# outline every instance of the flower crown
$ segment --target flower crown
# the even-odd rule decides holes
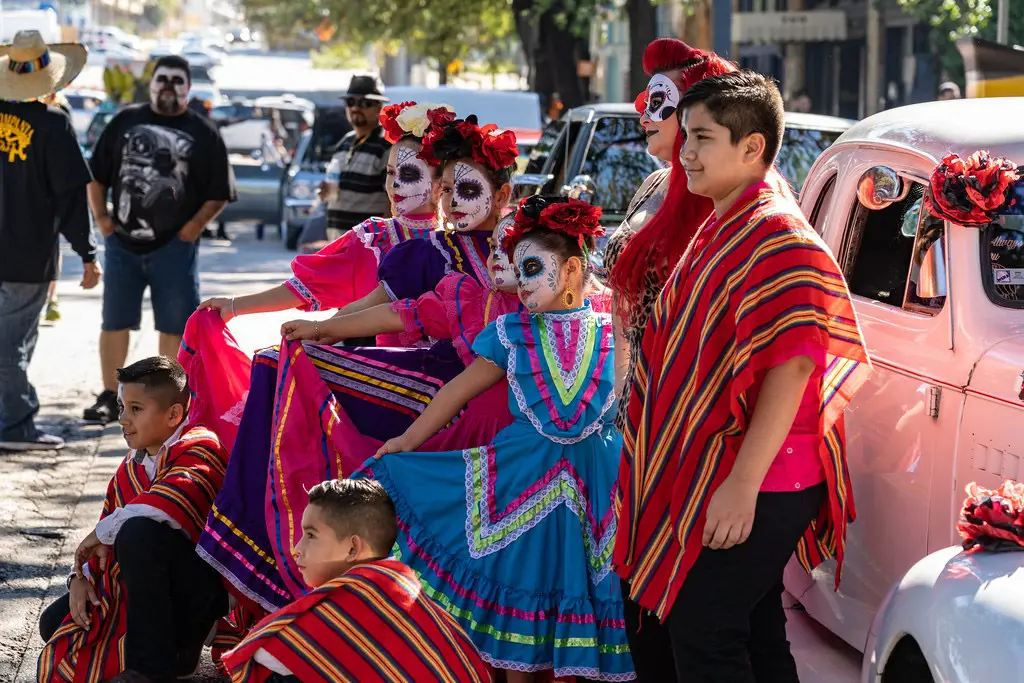
[[[588,236],[596,238],[604,234],[604,230],[599,221],[602,215],[602,207],[594,206],[580,200],[562,197],[549,197],[534,195],[521,201],[515,217],[514,225],[505,233],[502,247],[508,251],[528,233],[538,228],[542,228],[574,237],[581,248],[586,250],[584,239]]]
[[[1013,204],[1014,200],[1013,186],[1022,175],[1022,171],[1012,162],[1006,159],[991,157],[987,151],[978,151],[963,160],[956,154],[947,155],[934,171],[930,179],[927,199],[928,209],[937,216],[965,226],[983,226],[992,222],[999,211]]]
[[[379,121],[384,130],[385,139],[393,145],[407,135],[411,135],[422,139],[433,127],[447,125],[455,120],[454,110],[449,105],[426,103],[420,104],[410,101],[387,106],[381,110]]]
[[[423,150],[420,156],[433,166],[438,166],[447,161],[462,158],[470,158],[493,171],[498,171],[512,165],[519,153],[515,134],[511,131],[500,130],[494,123],[480,127],[476,116],[471,115],[464,120],[447,120],[442,124],[432,126],[423,139]]]

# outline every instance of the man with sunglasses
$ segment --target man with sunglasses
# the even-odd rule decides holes
[[[373,216],[387,217],[391,214],[390,205],[385,188],[386,164],[391,145],[385,140],[379,117],[383,103],[388,101],[380,77],[369,75],[354,75],[344,98],[347,118],[353,129],[341,139],[334,151],[334,159],[340,161],[341,167],[336,194],[328,204],[326,219],[326,236],[328,240],[337,239],[343,233]],[[320,191],[325,194],[329,190],[325,182]]]
[[[106,423],[118,419],[116,370],[126,363],[130,331],[140,329],[143,293],[149,287],[161,355],[175,358],[187,319],[200,303],[197,262],[198,240],[203,230],[235,197],[234,180],[224,142],[213,122],[188,108],[191,74],[188,62],[178,55],[161,57],[155,64],[149,86],[149,102],[125,107],[107,124],[90,157],[94,181],[89,186],[89,201],[97,226],[105,241],[105,267],[100,351],[104,390],[84,415],[86,420]],[[108,195],[112,201],[112,211],[108,211]]]

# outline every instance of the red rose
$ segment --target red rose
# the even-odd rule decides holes
[[[443,107],[433,109],[427,111],[427,117],[431,128],[442,128],[455,122],[455,113]]]
[[[494,130],[484,136],[479,147],[474,147],[474,156],[477,161],[495,170],[505,168],[514,163],[518,155],[518,148],[516,144],[516,135],[511,131],[504,131],[498,132]]]
[[[582,236],[591,236],[595,237],[604,233],[599,221],[602,214],[602,208],[576,199],[570,199],[565,202],[555,203],[547,207],[541,212],[540,223],[543,227],[582,238]]]
[[[384,130],[385,138],[388,142],[393,144],[399,141],[406,133],[397,122],[397,118],[401,113],[405,109],[416,104],[415,102],[407,101],[402,103],[385,106],[381,111],[379,118],[379,122]]]

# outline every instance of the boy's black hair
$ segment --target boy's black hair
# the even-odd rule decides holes
[[[734,146],[745,137],[754,133],[761,133],[766,142],[762,159],[767,167],[771,167],[777,157],[784,133],[785,124],[783,100],[777,86],[769,78],[750,70],[739,70],[704,79],[691,86],[682,97],[679,106],[679,113],[700,103],[705,106],[715,122],[729,130],[731,142]]]
[[[379,482],[369,479],[337,479],[321,482],[308,491],[309,505],[317,505],[324,514],[327,523],[339,538],[350,535],[358,535],[366,541],[374,551],[383,557],[389,555],[398,537],[397,517],[394,502]]]
[[[188,406],[190,394],[185,371],[177,361],[163,356],[155,356],[138,361],[117,371],[117,379],[120,384],[138,383],[144,386],[147,394],[158,401],[164,410],[175,404],[180,404],[184,407]]]
[[[182,70],[186,73],[187,80],[191,85],[191,71],[189,62],[183,57],[179,55],[166,55],[157,59],[153,69],[154,74],[159,68],[163,67]]]

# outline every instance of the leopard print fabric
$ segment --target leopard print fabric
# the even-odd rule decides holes
[[[640,302],[631,306],[626,320],[622,321],[624,337],[630,346],[626,376],[615,422],[621,433],[625,427],[631,386],[644,332],[655,304],[665,284],[657,267],[649,266],[645,275],[643,292]],[[670,169],[662,169],[651,174],[636,192],[624,220],[609,239],[604,256],[604,264],[609,273],[633,235],[644,226],[662,204],[667,191]]]

